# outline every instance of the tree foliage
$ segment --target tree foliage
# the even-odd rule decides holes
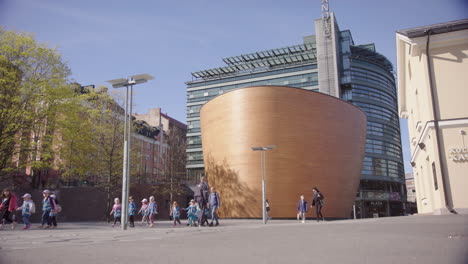
[[[33,172],[33,185],[38,185],[42,171],[53,166],[53,152],[52,145],[56,114],[62,111],[63,102],[72,97],[74,92],[70,89],[67,79],[71,72],[56,49],[52,49],[43,44],[36,42],[32,34],[18,33],[0,28],[0,80],[1,88],[0,103],[2,128],[1,133],[0,149],[10,149],[2,153],[0,171],[5,172],[14,157],[19,167],[30,166]],[[3,172],[1,180],[9,179]],[[12,144],[16,147],[11,148]]]

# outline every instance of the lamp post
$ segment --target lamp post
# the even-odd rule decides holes
[[[276,148],[276,146],[272,145],[268,145],[270,146],[266,146],[252,147],[253,152],[254,151],[261,151],[261,160],[262,180],[262,214],[263,224],[267,224],[266,209],[266,170],[265,153],[268,149],[269,150]]]
[[[133,95],[133,85],[144,83],[150,80],[154,79],[154,77],[148,74],[141,74],[137,75],[131,76],[126,79],[122,78],[108,81],[107,82],[111,83],[113,88],[119,88],[124,87],[126,88],[125,105],[124,130],[123,162],[122,185],[122,200],[121,207],[122,205],[121,216],[121,226],[122,230],[126,230],[128,221],[128,200],[129,194],[130,172],[130,156],[131,152],[130,148],[131,144],[132,113]]]

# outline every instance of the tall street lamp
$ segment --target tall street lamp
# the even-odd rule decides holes
[[[276,146],[272,145],[268,145],[270,146],[266,146],[252,147],[253,152],[254,151],[261,151],[261,160],[262,180],[262,207],[263,211],[262,212],[263,224],[267,223],[266,202],[266,170],[265,153],[268,149],[269,150],[276,148]]]
[[[129,193],[130,171],[130,156],[131,152],[130,148],[131,142],[132,115],[133,93],[133,85],[144,83],[150,80],[154,79],[154,77],[148,74],[140,74],[128,77],[127,79],[123,78],[107,81],[107,82],[111,83],[113,88],[119,88],[124,87],[126,88],[125,103],[124,133],[123,160],[122,187],[122,200],[121,207],[122,205],[121,218],[121,226],[122,230],[126,230],[128,222],[128,201]]]

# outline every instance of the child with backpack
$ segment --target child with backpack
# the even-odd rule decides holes
[[[175,228],[177,221],[181,226],[180,217],[180,207],[179,207],[177,202],[175,200],[171,208],[170,216],[172,216],[174,222],[173,225]]]
[[[51,223],[53,228],[56,228],[57,226],[57,216],[59,212],[61,212],[62,209],[61,206],[56,198],[56,196],[57,195],[53,194],[49,196],[53,199],[54,199],[55,205],[55,210],[51,211],[49,215],[49,216],[51,219]]]
[[[141,202],[142,202],[142,205],[138,213],[142,215],[142,219],[141,223],[142,227],[144,223],[149,224],[148,210],[148,201],[145,197]]]
[[[35,205],[33,201],[31,199],[31,195],[28,193],[27,193],[22,196],[23,200],[23,204],[19,207],[17,209],[19,212],[20,210],[22,211],[22,215],[24,226],[22,229],[25,230],[30,228],[31,227],[30,218],[31,214],[34,214],[35,212]]]
[[[52,226],[51,219],[50,215],[55,213],[57,208],[56,205],[55,201],[56,200],[51,197],[51,192],[48,190],[44,190],[43,193],[43,197],[44,197],[43,201],[42,210],[43,211],[41,224],[40,228],[49,228]]]
[[[121,224],[121,206],[119,198],[115,198],[114,200],[114,204],[110,213],[110,215],[113,215],[114,219],[114,221],[112,225],[112,227],[114,227],[117,221]]]
[[[134,228],[134,219],[136,212],[136,205],[132,196],[130,196],[129,199],[129,204],[128,208],[129,220],[130,227]]]
[[[153,227],[154,225],[154,219],[156,214],[158,214],[157,209],[157,204],[155,200],[154,196],[151,196],[150,198],[150,202],[148,206],[148,212],[150,224],[149,227]]]
[[[187,211],[188,221],[188,226],[192,226],[197,225],[197,218],[198,220],[197,211],[197,207],[194,200],[192,199],[189,204],[189,207],[183,209]]]

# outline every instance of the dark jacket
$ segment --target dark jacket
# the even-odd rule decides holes
[[[320,192],[318,192],[314,194],[313,199],[312,206],[314,206],[319,205],[317,204],[323,205],[323,201],[324,197],[322,193]]]
[[[299,212],[307,212],[308,210],[308,202],[305,200],[299,200],[298,204],[297,209]]]
[[[194,195],[195,198],[199,198],[200,199],[206,203],[208,200],[208,184],[204,182],[200,182],[195,190]]]

